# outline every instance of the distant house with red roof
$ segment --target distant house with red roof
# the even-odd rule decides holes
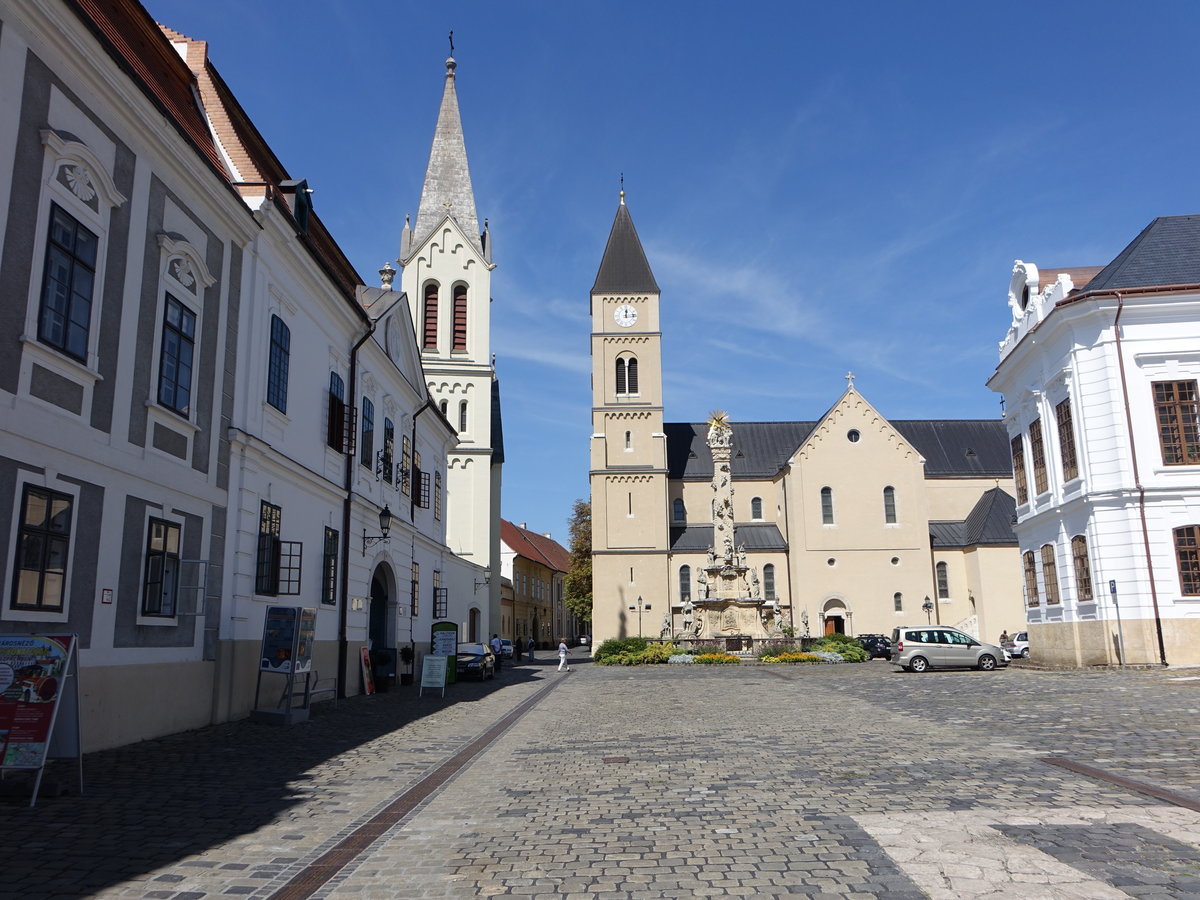
[[[578,621],[567,610],[563,602],[563,585],[570,563],[570,553],[548,534],[542,534],[529,530],[524,523],[518,525],[501,518],[501,569],[503,577],[512,581],[512,601],[502,607],[500,634],[524,649],[530,637],[534,637],[539,647],[555,646],[562,637],[572,638],[579,632]]]

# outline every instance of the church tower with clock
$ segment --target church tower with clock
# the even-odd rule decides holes
[[[658,636],[664,615],[671,615],[661,587],[667,583],[667,465],[661,370],[660,292],[633,223],[623,192],[591,294],[592,424],[590,459],[593,559],[593,634],[603,637]]]

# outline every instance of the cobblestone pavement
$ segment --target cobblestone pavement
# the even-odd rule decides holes
[[[572,673],[556,673],[553,664],[507,668],[495,682],[450,686],[445,699],[407,689],[320,706],[309,723],[286,727],[239,722],[87,756],[85,795],[46,796],[30,811],[12,790],[0,802],[0,898],[159,898],[163,900],[470,897],[583,898],[774,897],[1001,898],[1200,898],[1200,678],[1186,671],[1044,672],[1015,667],[1004,671],[904,674],[879,661],[863,665],[610,668],[574,664]],[[1181,796],[1181,806],[1043,761],[1049,756],[1068,759]]]

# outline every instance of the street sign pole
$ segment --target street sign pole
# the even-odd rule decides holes
[[[1119,661],[1121,666],[1125,666],[1125,646],[1123,634],[1123,627],[1119,607],[1116,579],[1109,581],[1109,588],[1117,618],[1119,637]]]

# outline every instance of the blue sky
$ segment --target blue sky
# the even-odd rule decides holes
[[[662,292],[666,420],[698,421],[716,407],[740,421],[816,419],[838,398],[852,369],[858,389],[890,419],[998,417],[999,398],[985,387],[1009,322],[1005,293],[1015,257],[1046,267],[1107,264],[1154,216],[1195,212],[1199,80],[1194,65],[1200,6],[1193,3],[808,3],[624,2],[399,3],[380,0],[147,0],[154,18],[208,44],[210,57],[293,177],[308,178],[316,209],[368,284],[384,261],[396,259],[405,213],[415,215],[440,97],[449,29],[455,32],[458,90],[479,215],[489,219],[494,242],[493,345],[502,382],[506,449],[503,516],[565,541],[571,502],[586,495],[590,424],[589,293],[616,209],[621,172],[630,209]]]

